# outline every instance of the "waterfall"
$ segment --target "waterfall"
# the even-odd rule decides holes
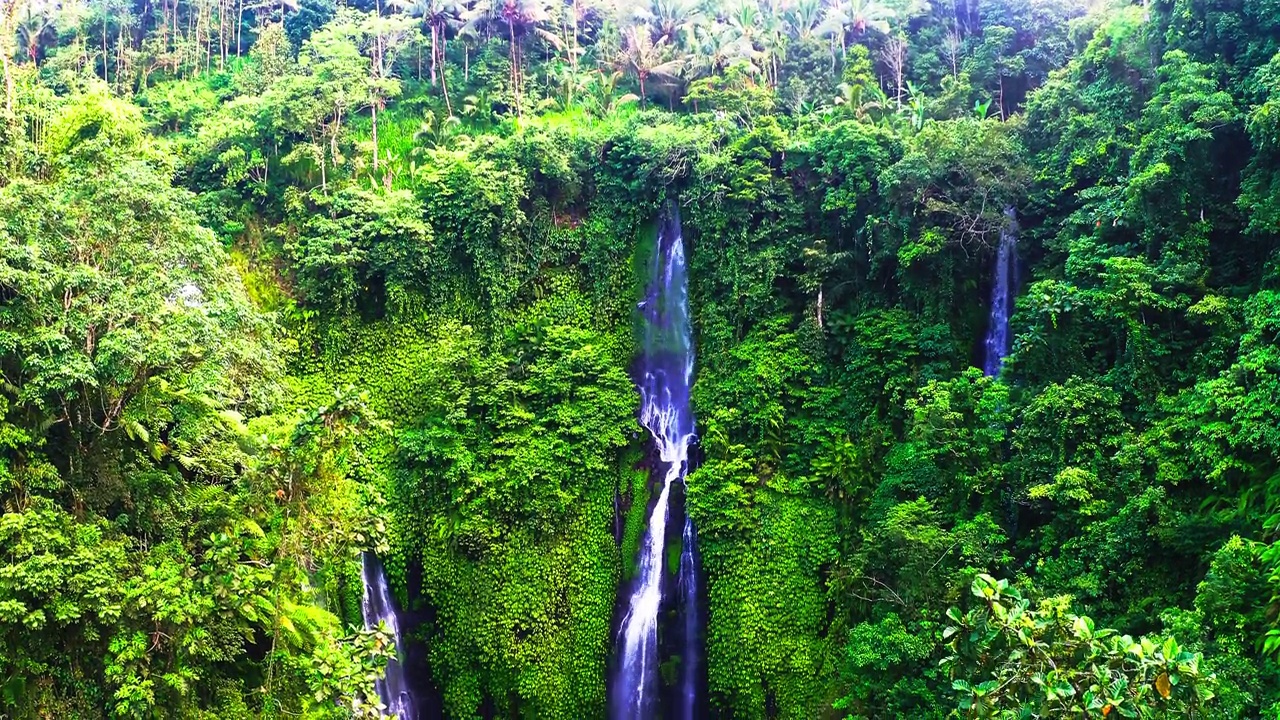
[[[1004,360],[1010,349],[1010,335],[1009,324],[1017,288],[1017,250],[1018,230],[1015,208],[1009,207],[1004,211],[1008,221],[1000,236],[993,279],[988,330],[986,337],[983,369],[986,376],[995,376],[999,374]]]
[[[371,552],[364,552],[361,557],[364,589],[362,603],[362,613],[366,629],[372,629],[383,623],[394,639],[396,657],[389,660],[384,677],[376,682],[378,694],[385,707],[384,714],[402,720],[416,720],[414,705],[400,660],[403,656],[402,639],[392,597],[381,562]]]
[[[682,535],[682,551],[679,569],[679,585],[682,608],[681,683],[679,689],[677,720],[695,720],[700,717],[697,692],[700,683],[702,647],[701,643],[699,607],[698,560],[696,553],[696,536],[691,519],[686,514]]]
[[[645,299],[639,303],[644,323],[643,349],[635,372],[641,397],[640,422],[649,431],[664,471],[661,488],[642,538],[636,577],[616,643],[616,662],[610,697],[611,717],[620,720],[646,720],[656,715],[659,704],[658,655],[658,623],[663,594],[664,556],[672,483],[683,480],[688,469],[690,443],[694,438],[694,420],[689,402],[694,363],[683,239],[678,212],[672,207],[661,220]],[[686,620],[681,631],[682,672],[677,691],[681,708],[689,707],[690,718],[696,705],[699,656],[697,561],[694,528],[686,515],[683,534],[679,576],[681,614]]]

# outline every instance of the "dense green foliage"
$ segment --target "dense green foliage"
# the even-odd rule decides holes
[[[0,0],[0,716],[19,718],[370,717],[373,682],[390,651],[384,631],[362,629],[358,553],[379,552],[404,612],[412,680],[451,717],[601,718],[619,583],[632,574],[649,487],[629,365],[636,352],[633,325],[658,212],[670,200],[683,208],[695,333],[700,464],[688,479],[688,508],[699,529],[706,582],[709,709],[722,718],[1277,717],[1280,696],[1280,5],[1273,0],[907,2],[870,0],[331,2]],[[997,378],[980,372],[996,243],[1016,208],[1022,266],[1011,353]]]

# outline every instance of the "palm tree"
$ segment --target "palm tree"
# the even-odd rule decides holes
[[[494,121],[493,105],[494,101],[486,87],[481,87],[473,94],[463,98],[460,113],[471,121],[473,125],[488,126]]]
[[[426,112],[413,136],[415,146],[410,153],[416,156],[424,154],[426,150],[442,147],[447,147],[451,138],[457,133],[461,123],[459,119],[451,114],[446,117],[442,117],[433,112]]]
[[[770,5],[762,16],[759,40],[764,58],[764,67],[767,75],[771,75],[770,83],[776,87],[780,81],[780,66],[785,57],[790,38],[787,26],[783,14],[783,9],[774,5],[780,0],[769,0]]]
[[[895,17],[895,13],[891,8],[877,0],[839,0],[826,11],[822,22],[816,30],[822,35],[839,38],[843,57],[847,50],[847,38],[850,33],[859,36],[871,31],[887,34],[890,28],[889,21]]]
[[[851,22],[852,30],[857,34],[862,34],[870,30],[883,34],[888,34],[890,26],[888,22],[896,18],[896,13],[891,7],[876,0],[849,0],[845,3]]]
[[[555,47],[560,48],[560,39],[544,27],[550,21],[550,3],[546,0],[478,0],[463,16],[469,27],[485,29],[490,32],[497,28],[507,36],[509,43],[509,57],[511,65],[511,82],[518,115],[522,115],[523,72],[523,44],[528,36],[537,35]]]
[[[692,52],[686,70],[689,79],[697,79],[721,73],[728,67],[737,61],[745,59],[749,62],[754,52],[754,48],[744,47],[739,35],[725,25],[717,23],[708,23],[695,26]]]
[[[699,7],[699,0],[651,0],[650,5],[636,10],[636,17],[649,24],[652,29],[655,42],[665,42],[673,46],[689,39],[695,25],[703,21],[705,16]]]
[[[420,18],[424,28],[428,30],[430,38],[430,80],[432,85],[436,84],[438,67],[442,90],[449,115],[453,115],[445,73],[445,45],[448,31],[460,24],[460,4],[454,0],[391,0],[392,6],[412,17]],[[419,78],[421,80],[421,54],[419,50]]]
[[[39,59],[42,47],[48,42],[56,39],[56,30],[48,7],[38,2],[28,2],[25,6],[24,16],[19,20],[16,29],[16,33],[26,55],[33,63]]]
[[[664,39],[654,42],[646,25],[632,25],[624,34],[624,45],[617,63],[637,77],[642,103],[646,97],[646,81],[651,76],[673,79],[677,77],[684,64],[684,58],[667,59],[668,42]]]
[[[911,123],[914,130],[918,132],[923,128],[926,118],[927,100],[922,91],[912,82],[908,81],[906,85],[909,95],[909,103]]]
[[[869,120],[879,123],[894,115],[890,112],[892,103],[887,95],[879,85],[875,84],[868,85],[841,83],[837,88],[838,95],[834,98],[834,105],[843,108],[859,120]]]
[[[754,0],[741,0],[727,17],[726,28],[747,54],[754,55],[759,45],[762,32],[761,27],[761,13]]]
[[[390,0],[390,4],[398,10],[412,17],[419,18],[431,41],[430,78],[432,85],[436,83],[438,63],[442,65],[444,60],[444,44],[447,30],[459,21],[460,5],[454,0]]]
[[[600,70],[588,85],[589,95],[592,108],[597,116],[602,118],[607,116],[623,105],[637,102],[641,99],[635,94],[628,93],[618,96],[617,91],[617,86],[624,74],[622,71],[616,70],[609,73]]]
[[[824,13],[823,0],[798,0],[785,11],[785,18],[793,33],[802,40],[806,40],[814,36],[816,30],[822,22]]]

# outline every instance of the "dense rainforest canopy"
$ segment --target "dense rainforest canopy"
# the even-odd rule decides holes
[[[380,715],[374,682],[397,649],[386,628],[361,621],[361,552],[379,554],[403,617],[402,660],[429,713],[449,718],[603,718],[620,583],[632,576],[651,485],[630,368],[637,349],[633,318],[661,209],[682,209],[697,373],[698,460],[687,480],[687,509],[699,532],[706,591],[706,716],[720,718],[1280,718],[1280,0],[260,0],[0,0],[0,718],[368,718]],[[1015,234],[1009,352],[997,374],[982,371],[1000,244]]]

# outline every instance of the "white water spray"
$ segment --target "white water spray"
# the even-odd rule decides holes
[[[645,320],[644,347],[637,374],[641,398],[640,423],[651,433],[660,463],[665,467],[661,488],[642,538],[635,584],[621,625],[617,645],[617,666],[611,693],[611,717],[620,720],[645,720],[655,716],[658,705],[658,619],[663,597],[664,555],[672,484],[683,481],[689,465],[689,448],[694,438],[694,420],[688,398],[694,370],[691,323],[688,315],[686,266],[679,215],[673,210],[666,215],[660,227],[648,294],[640,304]],[[681,646],[684,669],[680,682],[680,708],[695,708],[698,666],[696,558],[693,528],[686,515],[680,573],[682,589],[680,603],[686,618]]]
[[[986,337],[983,370],[987,376],[999,375],[1004,359],[1010,351],[1011,341],[1009,324],[1017,289],[1017,247],[1018,233],[1015,210],[1011,207],[1005,211],[1008,221],[1001,233],[993,276],[993,283],[988,328]]]
[[[383,624],[393,637],[396,657],[389,661],[384,677],[376,682],[377,691],[382,702],[385,716],[393,716],[399,720],[416,720],[415,707],[400,660],[403,656],[402,640],[398,620],[389,586],[381,563],[372,553],[366,552],[361,555],[364,590],[362,601],[362,615],[367,630],[376,628]]]

